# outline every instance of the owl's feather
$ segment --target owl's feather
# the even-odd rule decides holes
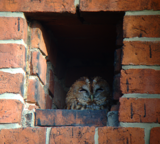
[[[111,92],[109,86],[109,85],[105,80],[100,77],[96,77],[91,80],[86,77],[82,77],[76,81],[70,88],[67,94],[66,101],[67,109],[72,109],[81,110],[85,109],[96,110],[107,108],[109,107],[109,102],[111,98]]]

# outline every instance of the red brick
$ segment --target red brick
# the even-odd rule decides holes
[[[33,52],[32,53],[31,68],[31,74],[34,75],[38,75],[38,76],[45,85],[46,83],[46,79],[47,65],[46,60],[39,51],[35,51]]]
[[[119,109],[119,104],[115,105],[112,105],[110,112],[111,111],[118,111]]]
[[[2,0],[1,3],[0,7],[0,11],[9,11],[26,12],[70,12],[75,13],[75,11],[74,0],[66,0],[65,2],[62,0],[55,1],[51,0],[32,0],[34,1],[26,0],[22,0],[24,1],[18,0],[10,1]]]
[[[33,22],[31,25],[31,48],[39,48],[47,57],[48,55],[48,53],[47,46],[49,46],[45,44],[47,43],[46,33],[42,26],[38,23],[37,22]]]
[[[23,104],[20,101],[16,100],[4,99],[0,99],[0,123],[20,123],[21,121],[21,116],[23,108]]]
[[[36,79],[29,79],[28,91],[27,96],[27,101],[30,102],[38,103],[38,105],[39,105],[41,109],[45,109],[46,102],[45,93],[43,88],[38,79],[39,78],[34,78]]]
[[[159,144],[160,142],[160,136],[159,138],[160,131],[160,127],[154,127],[156,128],[152,128],[150,132],[150,144]]]
[[[114,55],[114,72],[116,73],[120,73],[121,69],[121,61],[122,49],[116,49]]]
[[[39,109],[39,106],[35,105],[29,105],[28,110],[34,110]]]
[[[52,70],[50,70],[50,71],[49,75],[50,73],[49,81],[49,89],[52,94],[54,94],[54,75]]]
[[[158,15],[153,15],[151,16],[125,16],[124,19],[123,27],[124,33],[124,37],[153,37],[160,37],[160,25],[159,27],[160,20],[160,16]]]
[[[18,74],[13,74],[5,72],[0,71],[0,94],[5,93],[18,93],[22,95],[23,95],[23,83],[24,85],[23,78],[24,80],[23,74],[17,73]]]
[[[1,30],[0,40],[17,39],[15,40],[20,39],[24,39],[26,42],[27,34],[27,24],[25,19],[18,17],[17,18],[13,17],[0,17],[0,32]]]
[[[18,68],[20,67],[24,69],[25,71],[25,47],[23,45],[13,44],[0,44],[0,68]]]
[[[60,109],[63,109],[65,106],[65,100],[66,94],[63,88],[60,83],[60,81],[59,83],[56,79],[54,82],[54,96],[53,101],[56,106]]]
[[[56,68],[57,64],[58,66],[57,61],[57,48],[55,44],[56,43],[51,42],[50,45],[50,50],[49,48],[48,53],[50,53],[47,60],[51,61],[52,65]]]
[[[160,82],[160,70],[146,69],[129,69],[127,70],[122,70],[121,73],[120,85],[122,93],[145,93],[156,94],[160,94],[160,88],[159,90]]]
[[[132,42],[128,42],[124,41],[123,51],[123,55],[122,64],[124,65],[128,65],[132,64],[137,65],[160,65],[160,42],[137,42],[139,41]]]
[[[29,128],[25,128],[11,129],[2,129],[0,132],[0,137],[1,143],[10,144],[45,144],[46,136],[46,128],[31,128],[27,127]]]
[[[126,122],[147,122],[149,123],[156,122],[160,123],[160,99],[152,99],[146,98],[148,99],[142,98],[138,98],[140,99],[134,98],[121,98],[120,101],[119,119],[119,121]]]
[[[88,110],[82,110],[84,111],[78,110],[70,110],[62,109],[43,110],[37,109],[36,112],[36,118],[35,116],[36,122],[36,126],[105,126],[107,121],[106,114],[107,110],[94,110],[96,111]]]
[[[145,144],[144,137],[144,129],[138,128],[121,128],[105,127],[100,127],[99,129],[98,127],[99,144],[125,144],[123,143],[128,144]]]
[[[113,87],[113,97],[116,101],[117,100],[121,97],[122,93],[121,95],[120,84],[120,74],[118,74],[114,76]]]
[[[53,128],[52,128],[50,136],[50,144],[57,144],[55,143],[62,144],[72,144],[70,143],[77,144],[94,144],[94,139],[95,127],[55,127]]]
[[[80,10],[83,11],[89,11],[93,12],[94,11],[128,11],[145,10],[160,10],[160,2],[156,0],[151,0],[147,1],[143,0],[136,1],[132,0],[119,0],[121,1],[113,0],[89,0],[91,1],[87,0],[88,1],[84,0],[81,0],[80,3]]]
[[[46,98],[46,109],[52,109],[52,99],[47,93]]]

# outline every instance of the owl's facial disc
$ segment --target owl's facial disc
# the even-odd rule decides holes
[[[82,87],[79,91],[79,92],[84,93],[88,93],[88,90],[87,90],[83,88]]]
[[[104,91],[104,89],[102,88],[97,88],[95,91],[95,93],[99,93]]]

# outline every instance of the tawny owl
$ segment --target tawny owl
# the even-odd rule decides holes
[[[105,80],[100,77],[96,77],[91,80],[89,78],[85,77],[82,77],[79,79],[72,85],[67,94],[66,101],[67,109],[84,110],[84,109],[97,110],[101,109],[108,108],[110,99],[111,99],[111,92],[109,86],[109,85]]]

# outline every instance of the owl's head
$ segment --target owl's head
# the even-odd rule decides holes
[[[76,81],[72,86],[69,91],[67,95],[66,102],[68,103],[75,102],[75,100],[80,104],[88,106],[89,105],[96,105],[101,106],[105,105],[110,98],[111,98],[111,94],[110,90],[109,85],[105,80],[100,77],[96,77],[92,79],[90,79],[86,77],[82,77]]]

